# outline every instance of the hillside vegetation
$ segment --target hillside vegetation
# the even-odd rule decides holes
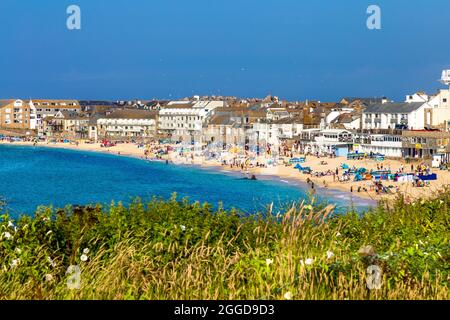
[[[137,198],[128,208],[119,203],[107,207],[97,206],[59,210],[39,208],[33,217],[24,216],[14,222],[6,213],[0,218],[0,299],[449,299],[449,242],[450,192],[439,194],[434,200],[407,205],[400,197],[393,205],[383,204],[363,215],[352,212],[333,217],[331,207],[317,209],[311,205],[300,204],[278,214],[244,217],[236,211],[213,210],[209,204],[190,203],[187,199],[177,200],[175,195],[168,201],[156,198],[146,204]],[[375,289],[376,276],[367,273],[368,266],[378,266],[382,272]]]

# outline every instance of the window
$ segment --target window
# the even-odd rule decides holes
[[[446,103],[447,102],[447,98],[443,98],[443,103]]]

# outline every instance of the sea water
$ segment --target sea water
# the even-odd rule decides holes
[[[274,211],[309,198],[310,192],[305,184],[288,180],[266,179],[255,181],[244,179],[239,174],[233,173],[226,174],[214,169],[203,169],[190,166],[168,165],[163,162],[152,162],[129,157],[121,157],[109,154],[40,147],[29,147],[0,145],[0,198],[6,201],[7,211],[13,216],[24,214],[33,214],[39,205],[62,207],[68,205],[84,205],[98,203],[109,205],[111,201],[128,203],[138,196],[148,201],[154,196],[168,199],[175,192],[179,199],[186,197],[191,201],[207,202],[216,207],[221,203],[225,209],[236,208],[246,213],[263,212],[272,202]],[[352,198],[349,194],[337,191],[322,189],[316,201],[336,204],[338,212],[343,212],[356,205],[357,209],[364,209],[373,204],[369,201]]]

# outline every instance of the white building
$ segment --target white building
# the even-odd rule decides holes
[[[157,128],[157,112],[155,111],[140,110],[134,109],[128,109],[124,110],[118,110],[110,114],[97,119],[97,133],[91,131],[88,135],[96,134],[98,139],[118,139],[127,138],[131,139],[138,138],[153,138],[156,136]]]
[[[318,129],[306,129],[301,132],[297,139],[300,145],[300,152],[309,153],[330,154],[335,154],[338,156],[346,156],[353,144],[352,134],[349,130],[329,129],[324,130]]]
[[[253,134],[254,140],[261,144],[269,144],[273,146],[278,146],[282,144],[282,140],[289,139],[293,139],[294,137],[299,135],[304,128],[303,119],[302,117],[296,117],[290,118],[282,118],[275,121],[265,121],[257,122],[253,124]]]
[[[425,111],[428,105],[427,103],[417,102],[406,102],[404,103],[388,103],[374,104],[367,107],[363,112],[362,123],[363,129],[393,129],[397,128],[422,129],[425,127]]]
[[[363,115],[363,129],[395,129],[396,127],[420,130],[428,128],[444,128],[446,123],[450,120],[450,99],[449,90],[440,90],[436,95],[430,96],[423,94],[416,94],[407,96],[405,103],[388,103],[371,105],[364,110]]]
[[[378,153],[383,154],[388,157],[398,158],[402,157],[402,135],[380,134],[368,134],[370,135],[361,136],[353,146],[354,151],[358,151],[360,153]]]
[[[342,113],[335,118],[328,124],[330,128],[343,128],[347,130],[356,130],[361,128],[361,114],[351,113]]]
[[[159,134],[167,137],[175,141],[184,141],[189,142],[201,140],[202,133],[202,129],[208,118],[213,110],[219,107],[224,107],[225,103],[222,101],[198,101],[194,102],[184,101],[174,101],[163,107],[159,110],[158,130]]]

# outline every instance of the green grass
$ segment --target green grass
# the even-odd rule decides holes
[[[332,217],[332,207],[316,209],[309,205],[299,205],[271,218],[261,216],[241,217],[236,211],[212,210],[211,206],[173,198],[168,201],[157,199],[145,204],[138,199],[128,207],[118,204],[105,208],[98,205],[87,209],[53,210],[49,208],[40,208],[33,217],[23,217],[13,222],[5,213],[0,220],[0,299],[283,299],[287,298],[300,299],[449,299],[449,238],[450,192],[443,192],[433,200],[407,205],[400,197],[393,205],[382,204],[363,216],[353,213]],[[366,268],[371,265],[377,265],[383,270],[381,288],[377,290],[368,290]],[[78,265],[81,271],[81,288],[69,289],[66,281],[75,275],[66,273],[69,265]],[[89,250],[86,262],[81,259],[85,247]],[[360,249],[366,245],[366,255]]]

